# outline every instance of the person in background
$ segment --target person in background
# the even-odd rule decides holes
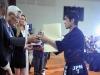
[[[39,41],[37,43],[33,43],[33,59],[34,71],[34,75],[43,75],[44,73],[44,44],[41,40],[40,38]],[[41,34],[41,32],[37,33],[40,34]]]
[[[33,59],[33,50],[29,50],[31,51],[28,51],[28,55],[29,67],[29,73],[31,69],[32,66],[33,68],[33,63],[32,65]]]
[[[44,52],[44,70],[49,68],[46,67],[48,61],[50,58],[50,52]]]

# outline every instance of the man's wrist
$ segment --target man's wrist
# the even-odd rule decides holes
[[[0,68],[3,68],[1,69],[7,70],[11,69],[10,66],[9,61],[8,64],[5,66]]]

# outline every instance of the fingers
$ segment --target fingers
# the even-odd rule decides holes
[[[38,37],[44,42],[46,42],[48,39],[48,37],[44,35],[37,35],[37,37]]]
[[[28,42],[31,43],[33,42],[36,43],[40,40],[45,41],[48,39],[46,36],[41,34],[42,35],[36,34],[38,35],[30,35],[28,38]]]
[[[26,44],[24,48],[27,50],[32,50],[33,48],[34,47],[30,44]]]
[[[37,36],[35,35],[30,35],[27,40],[28,40],[29,43],[33,42],[37,42],[39,40]]]
[[[12,71],[11,70],[10,68],[8,71],[7,69],[7,75],[13,75]]]

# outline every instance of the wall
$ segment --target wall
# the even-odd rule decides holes
[[[62,35],[66,33],[66,29],[64,28],[63,19],[62,21],[63,15],[63,7],[66,6],[71,6],[84,7],[85,12],[84,13],[84,20],[83,22],[79,22],[79,27],[83,32],[86,35],[90,35],[95,34],[95,30],[96,26],[100,24],[100,18],[99,16],[100,12],[99,8],[100,10],[100,1],[98,0],[93,1],[95,0],[33,0],[33,4],[30,0],[17,0],[17,6],[19,6],[27,16],[28,20],[28,22],[32,23],[33,25],[34,30],[35,28],[35,32],[39,31],[42,28],[43,24],[53,23],[57,23],[57,22],[62,24]]]

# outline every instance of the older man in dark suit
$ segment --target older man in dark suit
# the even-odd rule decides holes
[[[6,60],[5,53],[6,48],[10,45],[21,46],[25,46],[25,38],[22,37],[18,38],[14,37],[10,37],[8,32],[7,31],[7,24],[5,23],[7,23],[5,19],[6,15],[7,4],[7,0],[0,0],[0,67],[1,69],[0,70],[2,69],[6,71],[8,71],[6,72],[10,75],[12,75],[12,72],[9,65],[8,61]],[[33,42],[34,41],[36,37],[34,36],[29,36],[28,38],[28,42]],[[0,71],[0,75],[6,75],[6,74],[4,71],[2,74],[2,71]]]

